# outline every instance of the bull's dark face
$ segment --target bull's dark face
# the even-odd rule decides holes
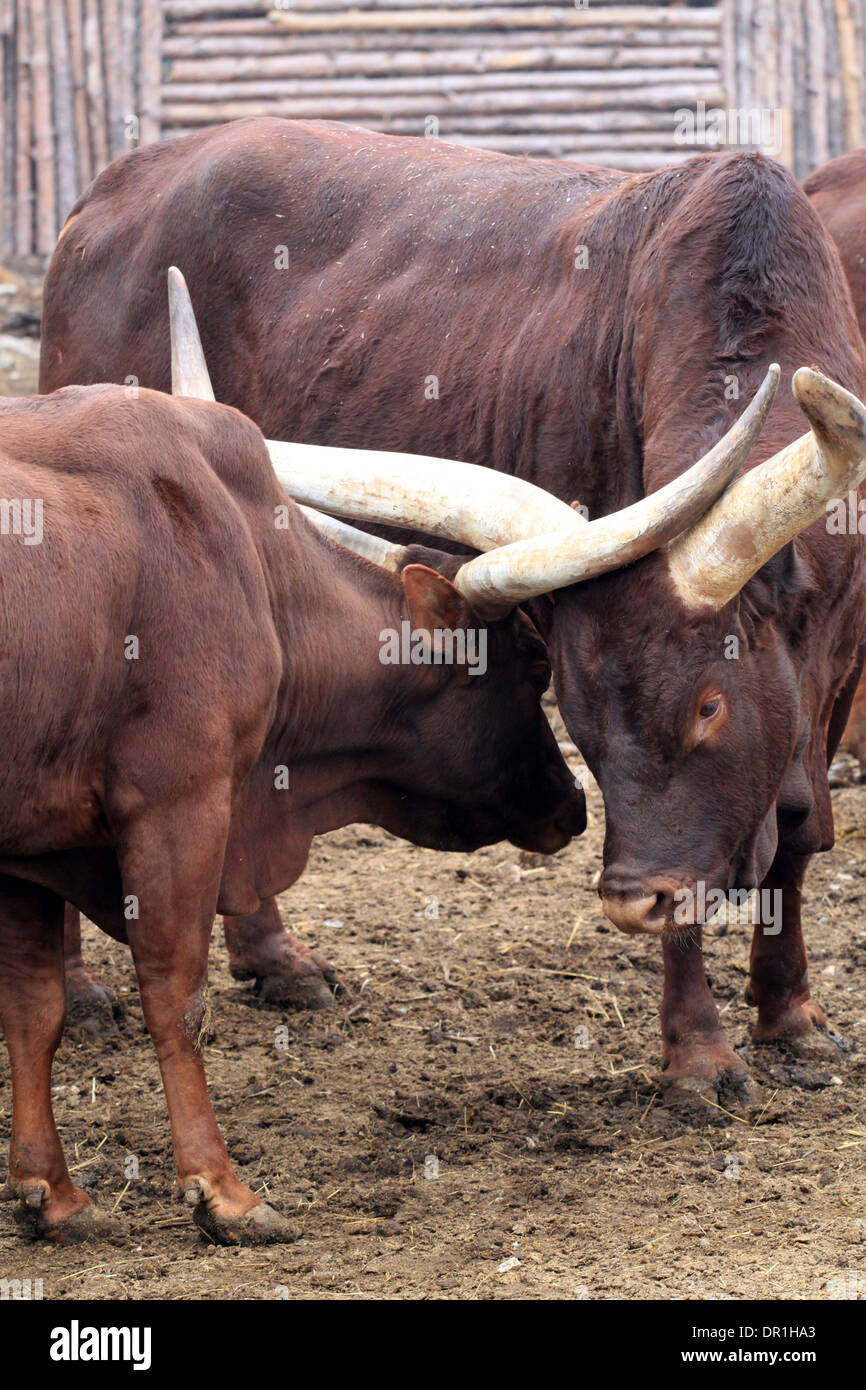
[[[474,615],[448,580],[417,563],[403,573],[412,630],[463,632],[472,660],[440,665],[430,661],[404,667],[399,674],[399,693],[389,716],[389,763],[397,770],[403,795],[399,803],[401,825],[388,827],[418,843],[441,849],[465,850],[506,839],[523,848],[546,853],[558,851],[586,827],[585,798],[563,760],[540,702],[552,676],[546,646],[529,620],[518,611],[497,622],[486,623]]]
[[[709,892],[759,887],[775,856],[779,831],[792,832],[811,811],[810,784],[802,765],[811,729],[802,714],[796,672],[781,623],[774,621],[780,604],[798,585],[793,555],[778,557],[721,613],[705,609],[688,614],[671,590],[662,553],[621,572],[558,596],[551,631],[558,693],[565,722],[602,789],[606,816],[604,867],[599,889],[607,916],[625,932],[677,931],[704,919],[703,905]]]

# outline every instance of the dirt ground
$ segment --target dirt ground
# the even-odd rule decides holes
[[[306,875],[281,902],[291,928],[337,963],[342,987],[336,1009],[312,1014],[280,1014],[231,981],[219,929],[211,953],[213,1032],[207,1056],[211,1096],[241,1177],[293,1219],[298,1239],[266,1250],[213,1248],[197,1233],[175,1195],[165,1106],[127,951],[88,927],[86,952],[124,1004],[115,1046],[67,1038],[55,1064],[56,1113],[74,1178],[122,1222],[112,1243],[57,1250],[26,1239],[10,1204],[0,1204],[0,1278],[41,1279],[43,1298],[226,1299],[320,1298],[817,1299],[866,1296],[866,1123],[863,1112],[866,1029],[866,788],[836,792],[838,847],[813,866],[806,903],[814,989],[853,1050],[809,1059],[763,1050],[750,1054],[763,1092],[756,1110],[736,1116],[697,1098],[668,1096],[658,1083],[661,962],[657,943],[624,937],[603,921],[593,883],[600,864],[603,808],[591,788],[589,832],[558,857],[538,862],[505,845],[470,856],[440,855],[407,846],[375,828],[352,827],[319,840]],[[720,926],[709,933],[708,969],[734,1044],[746,1046],[752,1011],[744,1002],[749,928]],[[0,1062],[0,1138],[5,1153],[11,1119],[6,1051]]]
[[[39,341],[38,336],[42,289],[42,267],[33,262],[19,261],[12,265],[0,265],[0,396],[20,396],[36,393],[38,386]]]

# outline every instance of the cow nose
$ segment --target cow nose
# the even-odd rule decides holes
[[[582,834],[586,828],[586,814],[585,805],[572,803],[569,808],[553,818],[535,831],[521,839],[511,839],[518,847],[530,849],[535,852],[551,855],[566,847],[573,838]]]
[[[639,933],[660,934],[672,920],[676,891],[680,885],[676,880],[661,876],[636,879],[613,869],[604,871],[599,887],[604,913],[613,924],[626,933]]]

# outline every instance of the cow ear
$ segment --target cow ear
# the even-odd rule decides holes
[[[428,566],[420,564],[410,564],[403,569],[401,575],[409,611],[410,620],[414,629],[431,633],[435,630],[454,630],[467,627],[474,622],[471,608],[450,580]]]
[[[531,619],[531,623],[545,642],[550,640],[551,629],[555,611],[555,594],[539,596],[527,605]]]
[[[776,613],[782,601],[814,588],[815,584],[808,563],[796,543],[796,539],[786,545],[761,567],[747,585],[742,595],[753,618],[761,622]]]

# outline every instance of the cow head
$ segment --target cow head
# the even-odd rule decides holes
[[[810,853],[833,844],[827,781],[828,723],[845,671],[820,628],[832,603],[820,601],[820,549],[828,544],[826,531],[807,547],[797,535],[823,515],[828,501],[856,488],[866,471],[866,412],[859,401],[814,372],[800,371],[794,377],[795,392],[812,424],[812,431],[739,479],[701,521],[661,553],[556,601],[557,686],[567,722],[600,784],[607,809],[604,866],[599,888],[607,917],[627,932],[675,931],[704,920],[730,888],[745,893],[760,886],[771,866],[781,836],[788,851]],[[853,659],[859,633],[852,623],[848,656]]]
[[[604,868],[599,887],[606,915],[625,932],[661,932],[702,920],[716,890],[758,888],[771,866],[781,829],[789,841],[814,812],[813,769],[807,767],[814,709],[801,685],[787,617],[810,587],[809,571],[791,545],[757,574],[737,598],[720,610],[687,610],[672,588],[666,555],[651,556],[629,569],[557,598],[552,646],[557,655],[556,681],[563,714],[601,788],[606,810]],[[622,615],[613,630],[610,614]]]

